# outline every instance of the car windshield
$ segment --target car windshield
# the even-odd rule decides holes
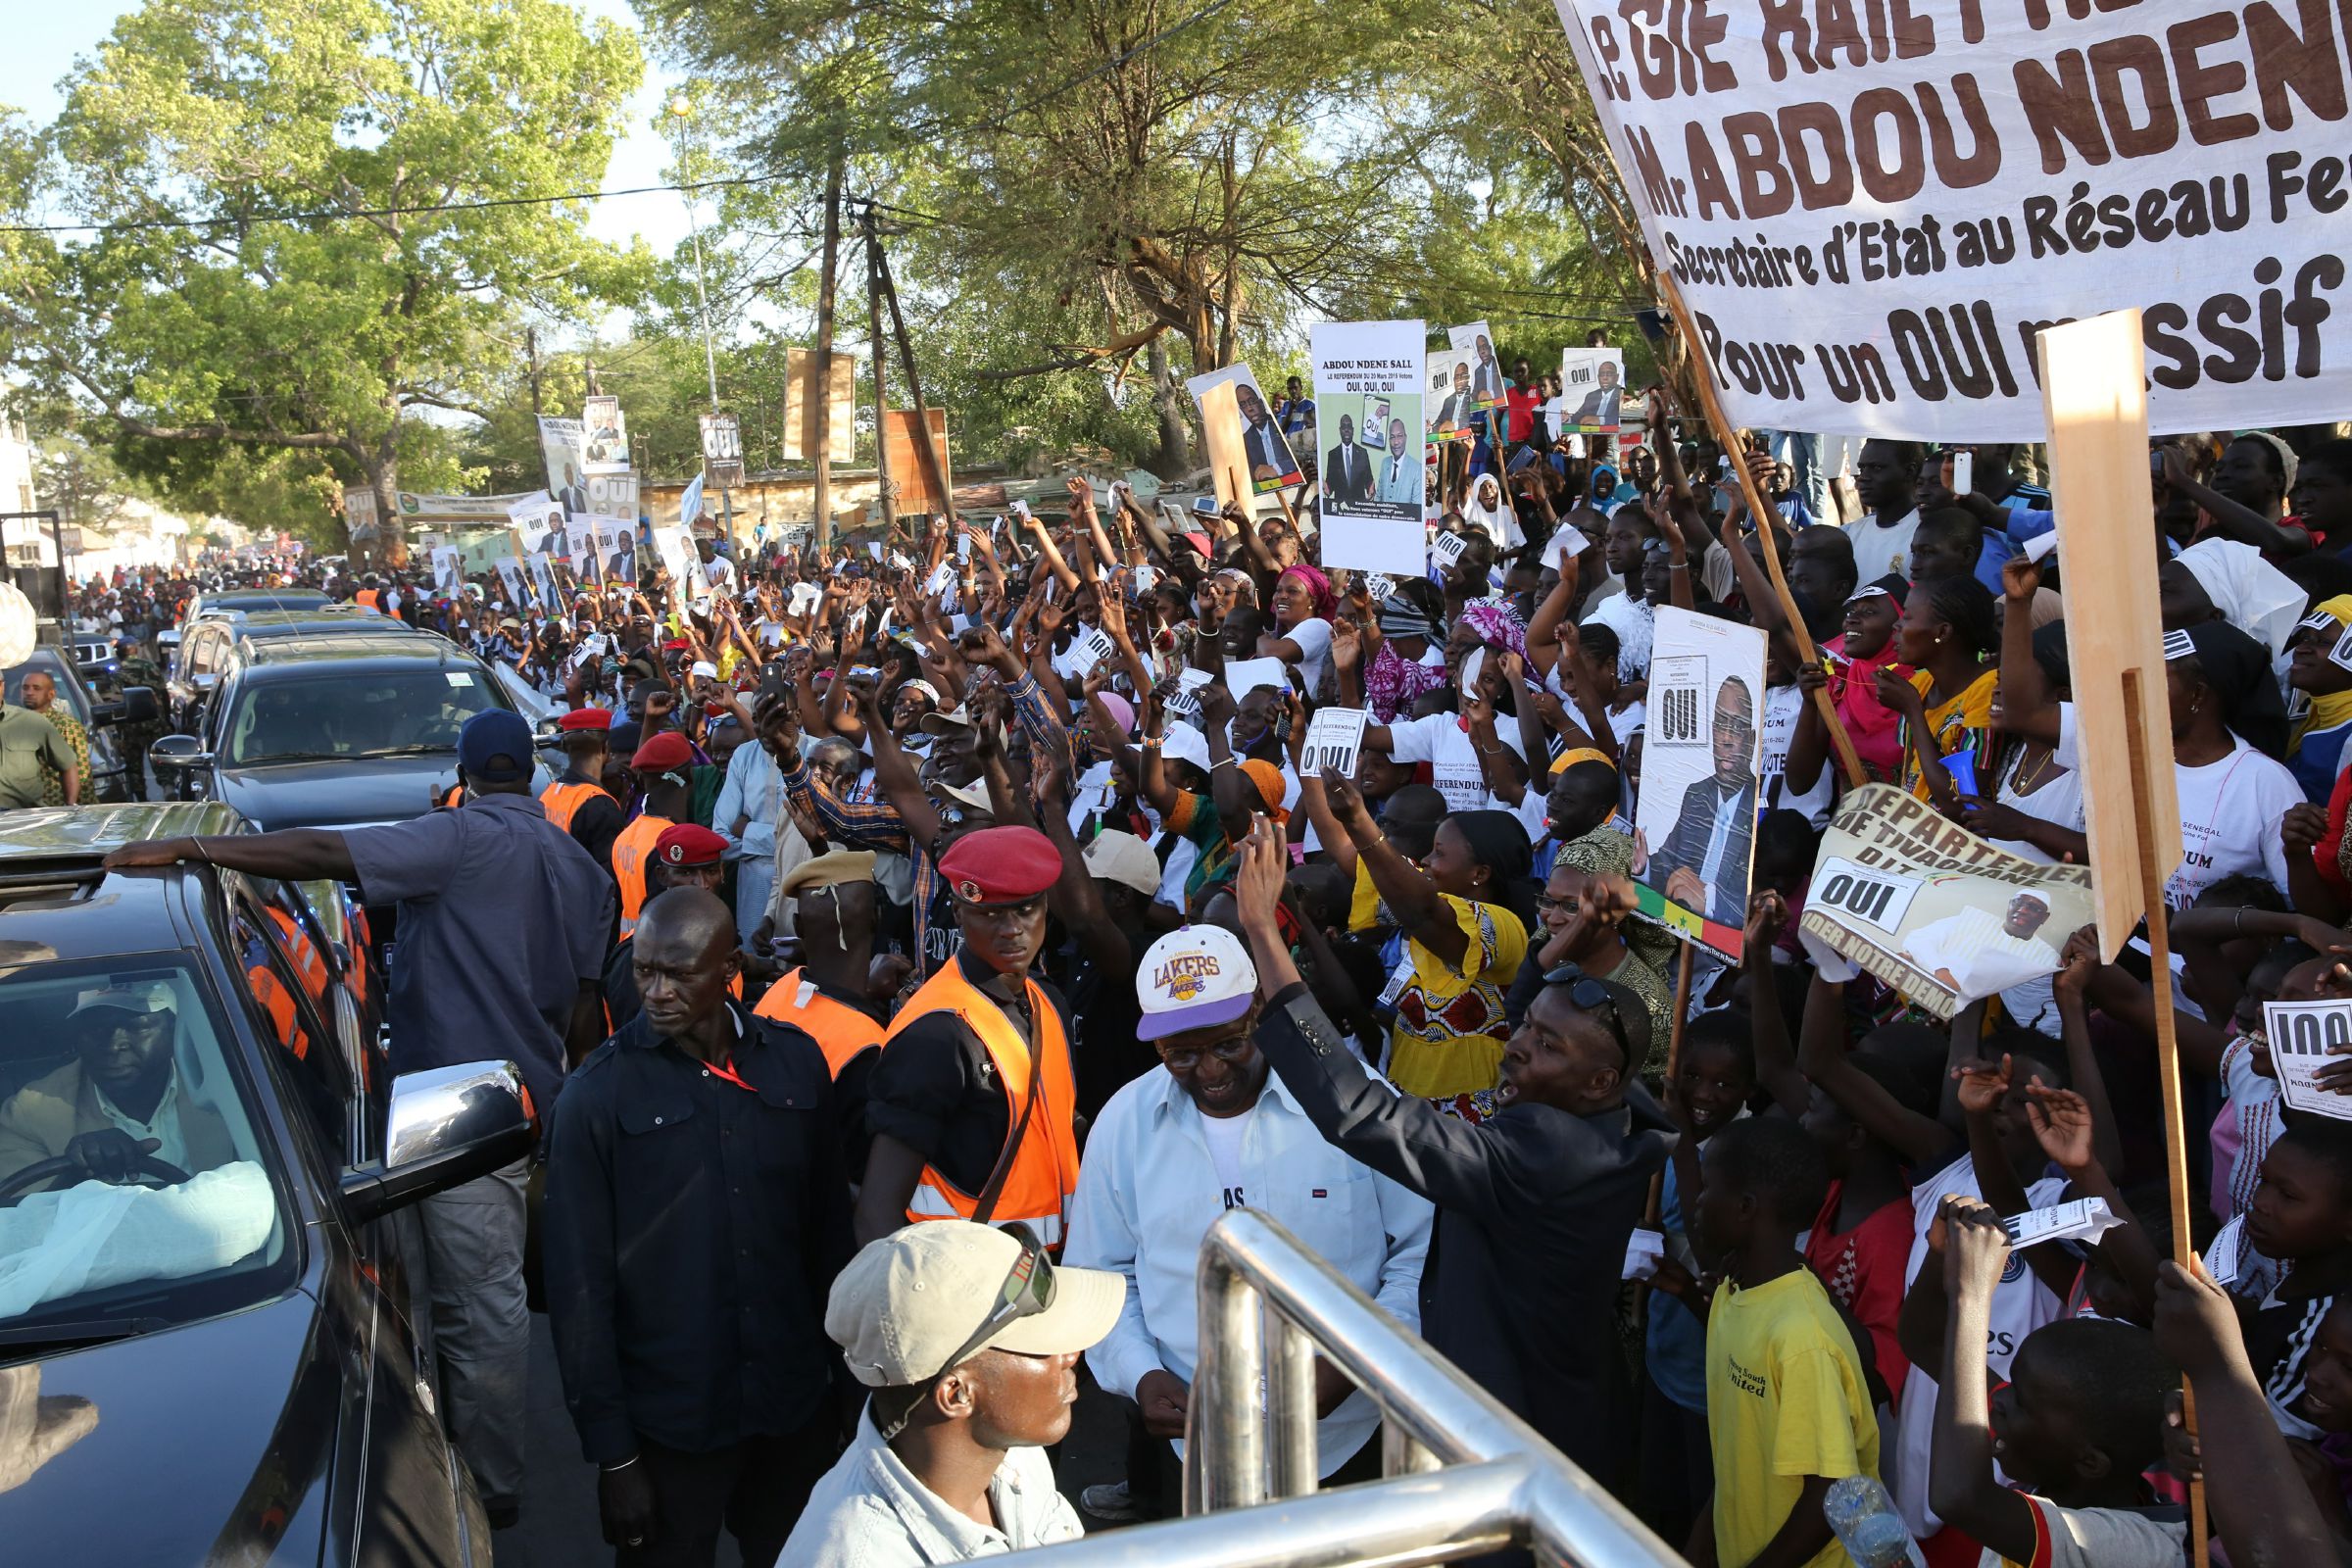
[[[58,1324],[60,1338],[105,1337],[219,1313],[258,1298],[287,1248],[291,1220],[261,1142],[246,1089],[224,1059],[220,1019],[179,955],[165,954],[81,962],[33,963],[0,973],[0,1362],[41,1352],[41,1324]],[[131,1148],[144,1153],[129,1169],[114,1162]]]
[[[44,673],[49,675],[56,687],[57,701],[87,727],[91,719],[85,694],[78,682],[61,672],[59,665],[41,656],[25,663],[9,669],[0,675],[0,686],[8,703],[23,706],[23,680],[28,673]]]
[[[231,765],[396,755],[409,752],[454,752],[462,723],[477,711],[503,706],[480,670],[466,667],[386,669],[376,664],[325,674],[268,678],[249,682],[224,727],[222,750]]]

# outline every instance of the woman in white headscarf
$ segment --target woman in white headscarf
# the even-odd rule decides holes
[[[2209,537],[2191,545],[2159,569],[2160,605],[2165,630],[2183,630],[2205,620],[2222,619],[2254,638],[2274,661],[2280,657],[2304,612],[2308,596],[2306,590],[2268,564],[2251,544]]]

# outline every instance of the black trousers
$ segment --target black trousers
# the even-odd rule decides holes
[[[616,1568],[712,1568],[722,1528],[736,1540],[745,1568],[772,1568],[815,1483],[829,1470],[841,1451],[835,1406],[828,1397],[808,1424],[788,1435],[751,1437],[730,1446],[706,1452],[686,1452],[639,1437],[639,1453],[655,1494],[656,1522],[653,1538],[642,1547],[615,1547]]]

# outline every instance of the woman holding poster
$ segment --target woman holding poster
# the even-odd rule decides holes
[[[1508,811],[1455,811],[1440,821],[1425,866],[1416,867],[1389,844],[1354,785],[1327,768],[1322,777],[1331,811],[1348,834],[1362,865],[1407,940],[1407,960],[1395,1002],[1388,1074],[1401,1094],[1446,1098],[1494,1089],[1509,1033],[1504,997],[1523,960],[1536,914],[1530,882],[1531,851],[1525,828]]]

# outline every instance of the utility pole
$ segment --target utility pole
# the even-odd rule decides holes
[[[830,364],[834,350],[835,279],[839,252],[841,192],[845,155],[837,148],[829,161],[827,180],[815,349],[814,384],[812,388],[814,463],[813,515],[813,543],[820,548],[831,544],[832,516],[830,490]]]
[[[886,428],[888,411],[885,341],[882,329],[882,287],[881,255],[874,208],[869,198],[862,207],[861,222],[866,254],[870,344],[876,414],[877,463],[880,498],[887,537],[897,539],[898,521]]]
[[[541,367],[536,344],[536,330],[533,326],[526,328],[526,347],[533,411],[536,417],[542,414],[542,399]]]
[[[681,191],[689,221],[691,245],[695,262],[698,306],[706,351],[706,362],[710,412],[714,416],[720,413],[716,382],[713,335],[708,303],[704,260],[699,238],[699,222],[693,189]],[[734,539],[730,492],[722,487],[720,494],[725,532],[731,544]],[[682,95],[670,101],[670,115],[682,122],[691,117],[693,105]],[[690,132],[682,129],[679,146],[682,166]]]
[[[915,444],[929,471],[932,486],[938,498],[952,529],[958,522],[950,493],[947,467],[933,438],[913,356],[886,258],[879,259],[881,288],[887,302],[913,407]]]

